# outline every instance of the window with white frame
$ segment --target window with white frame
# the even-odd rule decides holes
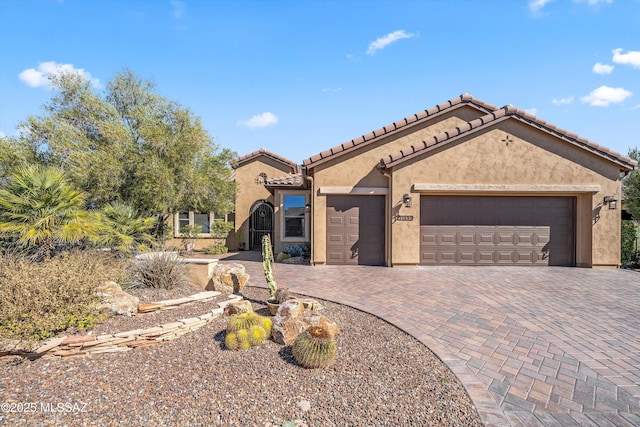
[[[203,237],[207,237],[211,236],[211,224],[218,221],[227,222],[227,215],[223,215],[215,214],[214,212],[200,213],[192,211],[183,211],[175,214],[174,223],[175,237],[180,237],[181,235],[180,231],[183,227],[191,225],[201,227],[201,231],[200,235]]]
[[[306,239],[307,232],[306,221],[306,196],[302,194],[282,194],[283,229],[282,234],[284,240],[289,238],[302,241]]]

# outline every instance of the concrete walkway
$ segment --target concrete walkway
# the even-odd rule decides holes
[[[373,314],[393,324],[420,340],[442,359],[463,383],[487,426],[640,426],[640,273],[622,270],[605,270],[566,268],[484,267],[429,267],[412,269],[354,266],[313,267],[276,264],[276,278],[279,284],[288,286],[294,292],[342,303]],[[262,268],[253,252],[226,259],[240,258],[252,277],[249,283],[264,286]]]

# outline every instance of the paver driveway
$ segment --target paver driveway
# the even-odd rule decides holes
[[[464,384],[487,425],[542,426],[640,426],[640,274],[630,271],[565,268],[475,267],[430,267],[411,269],[353,266],[312,267],[276,264],[276,280],[295,292],[343,303],[379,316],[419,339],[435,352],[454,372]],[[260,262],[242,262],[252,276],[251,283],[263,286],[264,280]]]

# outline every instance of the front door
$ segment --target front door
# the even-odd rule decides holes
[[[257,250],[261,249],[261,244],[262,236],[267,234],[271,235],[273,232],[273,223],[274,211],[272,205],[267,202],[262,201],[255,204],[252,208],[250,213],[249,230],[249,250]]]

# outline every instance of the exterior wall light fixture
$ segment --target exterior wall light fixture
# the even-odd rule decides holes
[[[404,206],[408,208],[412,207],[412,197],[408,194],[404,194],[402,198],[402,200],[404,204]]]
[[[605,196],[603,202],[606,204],[608,204],[608,208],[611,210],[613,210],[617,209],[617,199],[613,196]]]

